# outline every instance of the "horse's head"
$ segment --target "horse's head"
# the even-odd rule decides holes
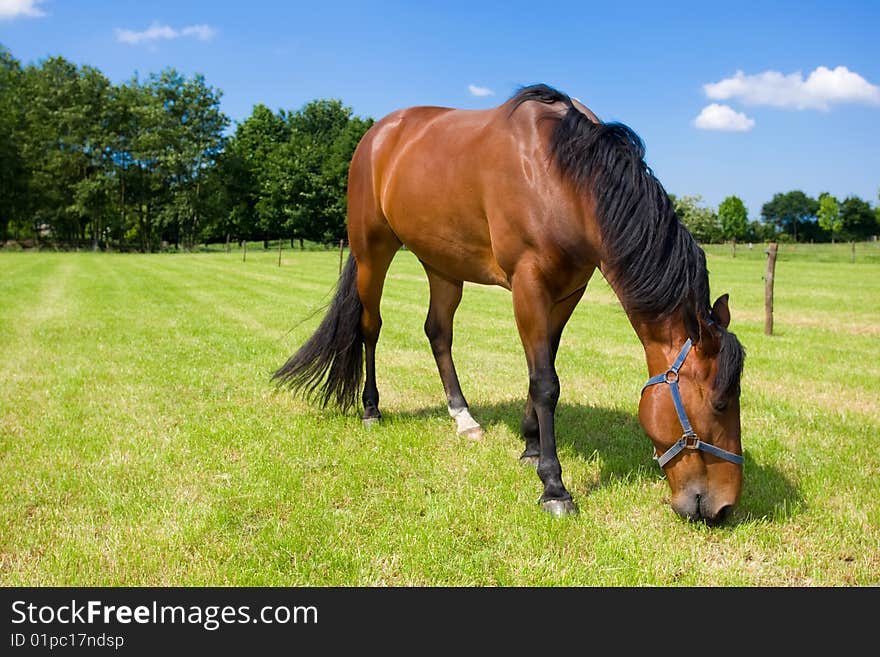
[[[654,444],[656,457],[664,471],[672,492],[671,505],[680,516],[713,524],[721,522],[739,499],[742,482],[742,457],[739,396],[744,351],[735,335],[727,331],[730,320],[726,294],[715,302],[708,320],[694,319],[686,331],[691,335],[665,371],[651,378],[643,390],[639,408],[640,422]]]

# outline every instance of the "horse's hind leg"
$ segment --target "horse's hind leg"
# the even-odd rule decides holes
[[[379,395],[376,380],[375,357],[381,326],[380,302],[386,274],[400,243],[388,229],[386,239],[370,241],[369,250],[357,248],[356,242],[352,242],[352,250],[358,263],[357,280],[358,294],[362,304],[361,329],[364,342],[365,370],[365,382],[362,398],[364,409],[363,419],[366,424],[381,419],[381,414],[378,407]]]
[[[428,278],[430,290],[430,305],[424,328],[430,344],[447,398],[449,414],[456,420],[458,434],[472,438],[479,438],[483,435],[481,427],[470,415],[468,405],[462,392],[451,353],[454,314],[462,297],[462,281],[448,278],[423,264]]]
[[[373,168],[374,154],[374,131],[369,131],[355,150],[349,172],[347,202],[347,230],[351,251],[357,263],[357,288],[362,307],[361,322],[361,331],[364,343],[365,382],[362,398],[364,409],[363,420],[367,423],[380,420],[379,395],[376,383],[375,355],[381,326],[380,302],[386,274],[397,250],[402,244],[390,227],[377,199]]]

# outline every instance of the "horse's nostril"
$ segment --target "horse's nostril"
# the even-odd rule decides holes
[[[672,505],[677,514],[688,521],[695,522],[699,521],[703,519],[699,494],[692,496],[683,496],[674,501]]]
[[[717,525],[722,523],[726,520],[730,513],[734,505],[725,505],[718,510],[713,518],[707,520],[708,523],[712,525]]]

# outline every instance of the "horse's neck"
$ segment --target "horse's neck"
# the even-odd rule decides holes
[[[631,323],[644,348],[649,375],[653,376],[666,370],[673,361],[689,337],[680,313],[676,313],[661,320],[639,317],[629,317]]]

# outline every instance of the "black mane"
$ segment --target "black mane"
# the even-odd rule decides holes
[[[546,85],[540,84],[522,88],[511,99],[511,113],[523,102],[535,101],[547,104],[562,103],[569,109],[558,121],[551,140],[551,153],[561,172],[594,198],[602,237],[605,261],[603,270],[628,313],[648,318],[663,319],[680,309],[686,325],[711,324],[709,285],[705,253],[676,215],[671,199],[644,160],[645,150],[642,140],[632,129],[620,123],[594,123],[574,106],[569,96]],[[738,394],[744,351],[735,335],[716,325],[720,335],[721,346],[715,388],[718,395]]]

